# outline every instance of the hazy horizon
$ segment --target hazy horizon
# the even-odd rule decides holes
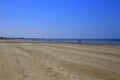
[[[0,3],[0,37],[16,37],[35,38],[54,38],[58,39],[62,38],[69,39],[120,39],[120,0],[1,0]]]

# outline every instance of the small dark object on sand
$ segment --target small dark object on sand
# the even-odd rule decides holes
[[[48,41],[53,41],[51,39]]]

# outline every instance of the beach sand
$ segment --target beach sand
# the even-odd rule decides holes
[[[6,43],[6,41],[2,41],[0,44],[0,80],[120,80],[120,46],[113,46],[93,45],[86,45],[68,44],[51,44],[39,43],[41,44],[35,43],[13,43],[15,42]]]

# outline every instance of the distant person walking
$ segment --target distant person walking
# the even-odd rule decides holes
[[[81,42],[81,40],[78,40],[78,44],[82,43]]]

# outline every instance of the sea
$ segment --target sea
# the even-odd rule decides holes
[[[62,44],[63,42],[63,44],[67,43],[72,44],[85,44],[98,45],[111,45],[120,46],[120,39],[53,39],[39,38],[24,38],[24,40],[28,40],[41,41],[41,40],[47,42],[47,43],[51,43]]]

